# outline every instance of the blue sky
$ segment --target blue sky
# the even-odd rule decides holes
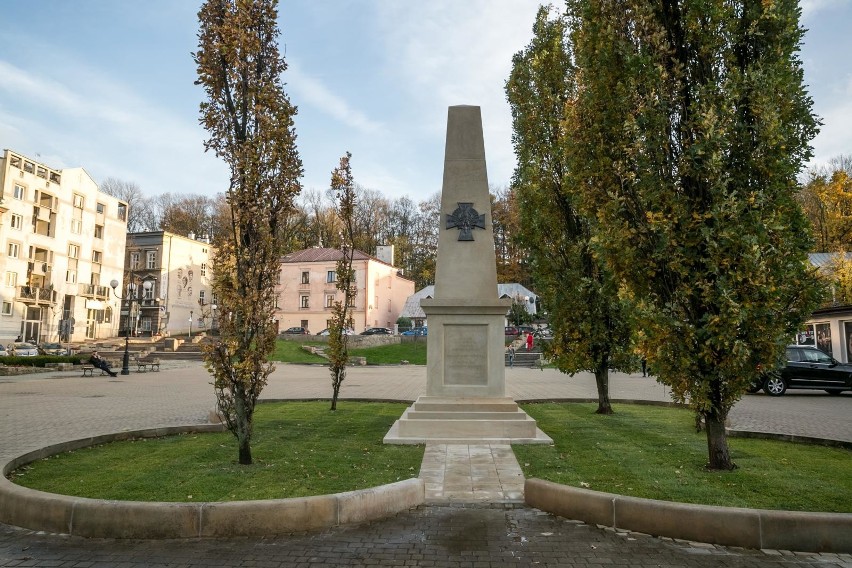
[[[283,47],[289,67],[284,77],[288,94],[299,109],[296,126],[306,189],[324,190],[341,155],[350,150],[355,181],[394,199],[406,195],[417,201],[440,191],[447,107],[458,103],[482,106],[489,180],[492,185],[507,185],[514,167],[509,109],[503,91],[513,54],[528,44],[538,2],[523,0],[283,0],[279,6]],[[34,157],[54,168],[83,167],[98,183],[109,177],[136,182],[148,197],[168,192],[215,195],[226,187],[226,168],[202,147],[206,133],[196,123],[203,90],[194,85],[195,68],[190,55],[196,48],[198,0],[3,0],[0,21],[0,146]],[[802,2],[807,33],[801,57],[815,110],[825,123],[814,142],[816,166],[839,154],[852,154],[852,0],[811,0]]]

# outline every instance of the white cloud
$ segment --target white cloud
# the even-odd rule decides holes
[[[819,12],[836,6],[841,6],[850,0],[801,0],[800,5],[802,9],[802,19],[807,20]]]
[[[442,0],[416,4],[382,0],[378,2],[379,36],[383,38],[391,67],[409,96],[416,101],[413,106],[421,111],[417,118],[419,127],[435,136],[444,136],[446,121],[446,108],[451,105],[471,104],[481,106],[490,182],[501,184],[509,180],[515,161],[511,140],[511,116],[504,92],[504,86],[510,72],[512,56],[529,43],[538,3],[513,0],[479,0],[462,2]]]
[[[47,78],[35,72],[24,70],[0,60],[0,75],[5,78],[0,84],[0,95],[10,114],[2,117],[4,134],[18,132],[7,140],[20,152],[40,152],[45,162],[54,167],[84,167],[98,182],[107,177],[118,177],[139,183],[147,194],[174,192],[212,193],[223,188],[213,186],[224,169],[203,152],[204,133],[191,117],[177,116],[171,111],[139,97],[128,88],[115,81],[93,73],[83,66],[64,67],[62,77],[74,77],[78,79]],[[176,187],[162,187],[164,179],[174,183]],[[44,157],[49,153],[57,161],[49,161]]]
[[[372,120],[365,114],[353,108],[341,97],[334,93],[318,80],[302,72],[299,66],[291,58],[288,63],[287,78],[287,85],[294,101],[298,100],[313,107],[317,108],[326,114],[343,123],[364,133],[372,134],[384,130],[381,124]]]

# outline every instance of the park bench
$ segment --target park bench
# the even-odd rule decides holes
[[[95,368],[92,364],[85,363],[81,365],[83,374],[82,375],[83,377],[88,376],[93,376],[93,372]],[[101,369],[97,369],[101,372],[101,376],[108,375],[108,373]]]
[[[159,358],[149,356],[141,357],[134,357],[134,361],[137,366],[137,372],[145,372],[148,370],[159,372],[160,368],[160,362]]]

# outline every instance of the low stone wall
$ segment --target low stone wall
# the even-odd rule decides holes
[[[0,486],[0,522],[34,530],[96,538],[132,538],[153,539],[206,537],[263,536],[322,529],[338,525],[382,519],[421,505],[425,498],[424,481],[416,478],[368,489],[335,494],[301,498],[231,502],[173,503],[98,500],[47,493],[26,488],[13,483],[5,477],[13,470],[26,464],[55,454],[112,441],[146,437],[157,437],[186,432],[223,431],[223,425],[201,425],[126,432],[83,439],[47,447],[19,457],[4,465]]]
[[[722,545],[758,549],[774,549],[812,552],[852,553],[852,514],[763,510],[697,505],[630,497],[562,485],[538,479],[527,479],[525,483],[525,500],[528,505],[563,517],[588,523],[654,535]]]

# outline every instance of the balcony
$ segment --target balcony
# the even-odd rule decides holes
[[[16,290],[16,300],[28,305],[45,306],[56,305],[58,293],[51,288],[44,288],[29,286],[19,286]]]
[[[38,260],[30,260],[28,263],[28,272],[34,275],[38,275],[45,276],[49,274],[51,268],[49,263]]]
[[[110,297],[110,288],[106,286],[93,285],[87,284],[79,284],[78,287],[77,295],[84,297],[102,300],[108,300]]]

